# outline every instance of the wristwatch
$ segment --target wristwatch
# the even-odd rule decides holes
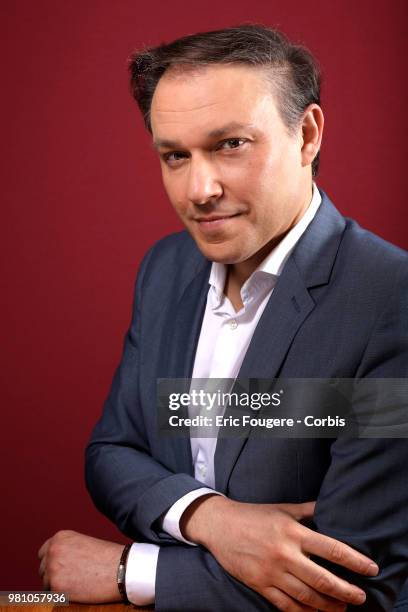
[[[118,568],[117,573],[117,581],[118,589],[123,601],[126,603],[129,603],[126,590],[126,568],[128,556],[130,549],[132,544],[128,543],[123,549]]]

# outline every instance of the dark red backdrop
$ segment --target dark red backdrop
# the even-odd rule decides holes
[[[203,2],[154,0],[144,3],[137,0],[85,0],[79,3],[68,0],[1,0],[2,88],[2,205],[2,333],[1,516],[0,589],[39,589],[36,552],[43,540],[61,528],[71,528],[98,536],[120,539],[117,530],[95,511],[83,485],[83,448],[102,405],[121,350],[122,337],[129,320],[133,282],[141,255],[157,238],[179,227],[161,186],[158,166],[127,88],[126,58],[133,48],[170,39],[187,33],[250,21],[278,26],[293,38],[308,45],[320,59],[325,77],[323,96],[326,120],[320,183],[343,211],[392,242],[408,248],[405,200],[408,193],[406,163],[406,4],[405,0],[318,1],[207,0]]]

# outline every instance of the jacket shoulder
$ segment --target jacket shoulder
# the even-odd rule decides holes
[[[145,290],[150,287],[166,291],[166,288],[173,289],[177,286],[181,289],[204,267],[209,264],[208,260],[204,257],[187,231],[182,231],[165,236],[154,244],[145,255],[140,267],[138,277],[143,283]]]
[[[185,230],[167,235],[157,241],[149,250],[155,258],[179,257],[188,254],[193,257],[195,252],[199,258],[203,259],[203,258],[194,241],[190,235],[186,230]]]
[[[346,227],[343,236],[342,247],[349,257],[354,268],[358,268],[360,273],[367,274],[369,278],[373,278],[382,279],[386,284],[402,276],[408,279],[408,252],[387,241],[370,231],[361,227],[356,221],[346,218]]]

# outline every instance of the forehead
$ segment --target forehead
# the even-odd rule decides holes
[[[151,111],[152,132],[155,138],[178,138],[181,134],[189,135],[193,129],[195,133],[202,130],[207,132],[216,130],[218,126],[235,123],[255,126],[265,121],[265,116],[277,116],[272,83],[267,77],[264,69],[242,65],[219,65],[187,68],[182,67],[173,69],[165,73],[158,83],[152,100]]]

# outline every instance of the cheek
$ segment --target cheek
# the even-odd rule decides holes
[[[187,208],[183,202],[179,200],[174,199],[170,199],[170,201],[177,215],[184,224],[188,223],[187,222],[186,220],[187,216]]]
[[[263,187],[264,178],[267,174],[264,170],[263,163],[258,163],[255,159],[230,168],[223,168],[222,179],[228,200],[228,191],[232,194],[234,200],[246,203],[253,201],[255,194],[259,194]]]
[[[263,157],[257,156],[257,158],[249,160],[239,168],[230,176],[230,180],[225,182],[230,188],[235,200],[247,205],[250,218],[254,220],[264,216],[268,203],[276,190],[277,177],[274,163],[270,160]]]
[[[297,179],[295,170],[296,166],[293,162],[293,152],[289,147],[278,154],[270,153],[258,161],[258,163],[251,168],[251,175],[247,177],[247,184],[251,185],[252,193],[257,196],[258,207],[264,209],[264,213],[269,217],[280,203],[282,207],[290,195],[293,189],[296,189]]]
[[[163,185],[169,200],[172,205],[178,214],[182,215],[186,207],[185,199],[183,196],[183,191],[182,182],[173,176],[169,176],[166,171],[162,171],[162,177]]]

